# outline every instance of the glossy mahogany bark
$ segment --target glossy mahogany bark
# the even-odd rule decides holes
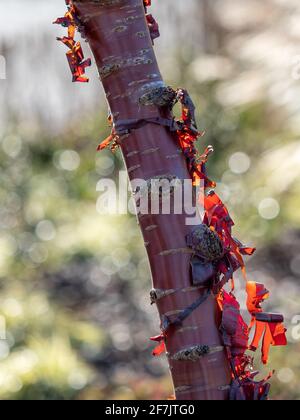
[[[84,27],[85,34],[96,61],[114,121],[132,119],[139,119],[160,116],[160,110],[154,106],[143,106],[138,102],[145,86],[162,80],[153,49],[147,24],[142,0],[112,0],[88,1],[73,1],[78,16]],[[139,216],[139,221],[150,263],[154,288],[165,289],[189,288],[192,284],[190,270],[190,255],[186,250],[186,236],[192,229],[186,225],[186,214],[154,215]],[[148,180],[154,177],[169,174],[185,180],[190,178],[185,159],[181,153],[175,136],[164,127],[153,124],[149,124],[135,131],[122,141],[121,148],[130,179],[138,178]],[[231,381],[230,368],[224,351],[203,357],[198,362],[186,362],[169,360],[170,369],[177,399],[214,400],[228,399],[228,390],[222,390],[224,386],[229,385]],[[171,355],[187,347],[194,345],[223,346],[218,328],[217,315],[217,305],[214,297],[210,296],[190,317],[183,322],[183,327],[191,327],[181,331],[177,329],[170,332],[166,342],[167,351]],[[159,300],[157,304],[160,315],[184,309],[195,301],[203,291],[196,290],[176,293]],[[179,388],[188,386],[193,388],[181,393]]]

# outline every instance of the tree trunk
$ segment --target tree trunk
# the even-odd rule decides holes
[[[114,123],[131,119],[143,119],[166,117],[156,105],[142,105],[138,100],[149,86],[162,86],[163,82],[153,50],[152,43],[145,16],[143,0],[79,0],[73,2],[76,12],[96,61],[112,115]],[[231,382],[231,373],[218,326],[216,297],[210,293],[208,299],[183,321],[180,328],[171,328],[166,337],[166,346],[170,369],[177,399],[206,400],[228,400],[228,387]],[[154,289],[169,290],[179,289],[178,293],[172,293],[156,301],[162,322],[166,314],[171,318],[184,310],[207,292],[202,289],[192,288],[190,264],[191,254],[187,249],[186,238],[192,228],[186,224],[186,214],[152,214],[139,216],[139,221],[150,263]],[[191,178],[186,161],[173,134],[164,126],[149,123],[133,131],[129,135],[122,138],[120,145],[130,180],[141,179],[148,181],[154,178],[170,175],[182,180]],[[172,360],[172,356],[182,350],[199,345],[205,345],[219,350],[200,358],[196,362]]]

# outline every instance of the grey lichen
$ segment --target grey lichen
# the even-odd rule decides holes
[[[187,245],[199,256],[209,261],[213,261],[222,258],[224,250],[221,240],[216,232],[212,230],[205,224],[202,224],[195,229],[187,237]]]
[[[182,350],[178,352],[172,356],[172,360],[181,361],[190,361],[195,362],[199,360],[202,357],[209,354],[210,352],[210,347],[206,345],[196,345],[198,346],[193,346],[189,348]]]
[[[165,107],[170,106],[173,104],[176,97],[176,92],[170,87],[164,86],[166,87],[160,86],[159,87],[155,87],[151,89],[150,89],[141,96],[139,100],[140,104],[144,106],[152,106]]]

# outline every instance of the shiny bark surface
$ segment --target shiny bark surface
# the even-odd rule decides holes
[[[114,121],[149,118],[163,116],[157,107],[140,105],[139,99],[149,84],[157,85],[163,82],[155,56],[147,24],[142,0],[115,0],[85,1],[73,1],[78,16],[84,28],[85,35],[95,58]],[[170,357],[181,350],[194,345],[223,346],[220,334],[216,298],[211,294],[208,299],[183,322],[182,328],[171,329],[167,336],[166,345],[171,373],[177,399],[216,400],[228,399],[228,389],[223,388],[231,383],[230,367],[224,350],[206,356],[195,362],[187,361],[174,361]],[[191,232],[191,227],[186,225],[186,214],[178,215],[149,214],[138,217],[149,259],[153,281],[153,287],[157,289],[183,289],[192,287],[190,267],[191,255],[187,248],[186,235]],[[121,141],[121,149],[130,180],[138,179],[149,180],[157,176],[172,175],[182,180],[190,178],[185,159],[180,150],[175,136],[165,127],[153,124],[148,124],[133,132]],[[194,302],[205,290],[186,290],[169,295],[158,301],[157,306],[161,316],[183,310]]]

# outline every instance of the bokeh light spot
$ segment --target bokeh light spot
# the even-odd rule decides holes
[[[40,239],[44,241],[50,241],[54,239],[56,235],[56,230],[54,225],[51,221],[47,220],[42,220],[44,221],[39,222],[37,226],[36,227],[36,234],[38,237]]]
[[[280,206],[278,202],[278,201],[273,198],[265,198],[259,203],[258,210],[260,215],[263,219],[270,220],[277,218],[280,212]]]
[[[79,167],[81,162],[79,154],[75,151],[71,150],[66,150],[59,153],[58,157],[55,157],[55,163],[59,168],[64,170],[67,171],[76,171]]]
[[[232,155],[229,160],[229,167],[232,172],[236,174],[241,174],[246,173],[249,169],[251,165],[251,161],[249,156],[246,154],[242,152],[237,152]]]
[[[114,171],[115,167],[115,164],[114,159],[108,156],[98,156],[96,160],[96,171],[99,175],[103,176],[107,176],[111,175]]]
[[[4,151],[8,156],[12,158],[16,158],[20,153],[22,148],[22,141],[20,137],[15,135],[11,135],[6,137],[5,137],[2,143],[2,147]]]
[[[293,371],[289,368],[283,368],[279,370],[277,376],[280,382],[285,383],[289,383],[294,379],[295,375]]]

